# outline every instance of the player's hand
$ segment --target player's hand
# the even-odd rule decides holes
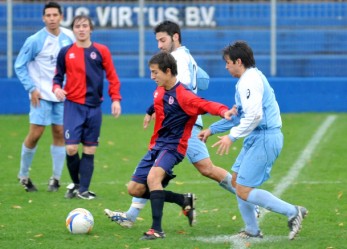
[[[121,114],[121,106],[119,101],[113,101],[111,106],[111,110],[112,114],[115,118],[118,118]]]
[[[222,155],[230,153],[229,152],[230,146],[231,146],[233,142],[232,141],[227,134],[223,136],[218,136],[218,137],[220,140],[211,146],[214,147],[218,146],[218,148],[216,154]]]
[[[232,108],[224,113],[224,118],[228,120],[232,120],[231,119],[233,115],[237,115],[238,114],[237,110],[237,106],[235,104]]]
[[[40,105],[40,100],[41,96],[40,92],[36,89],[35,90],[31,92],[31,102],[32,106],[37,107],[41,106]]]
[[[211,136],[211,131],[208,127],[208,129],[203,130],[199,132],[198,137],[201,141],[206,142],[209,136]]]
[[[67,92],[61,88],[56,88],[54,91],[55,96],[56,96],[59,101],[64,101],[67,94]]]
[[[148,114],[146,114],[143,121],[143,127],[145,130],[148,126],[152,118],[152,116]]]
[[[151,116],[152,120],[155,120],[156,118],[156,113],[154,112]]]

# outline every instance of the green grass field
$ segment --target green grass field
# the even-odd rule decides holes
[[[186,159],[175,168],[176,177],[167,188],[179,192],[195,192],[198,198],[197,205],[198,223],[193,227],[189,227],[187,220],[180,212],[180,208],[172,204],[165,204],[163,226],[167,236],[164,240],[146,241],[139,240],[143,232],[147,231],[151,224],[150,204],[143,210],[140,218],[132,229],[125,229],[110,221],[103,213],[104,208],[127,210],[131,200],[126,190],[126,185],[135,167],[146,151],[152,127],[144,131],[142,127],[142,115],[124,115],[116,120],[109,116],[104,117],[100,144],[95,159],[95,169],[90,190],[97,192],[97,199],[89,201],[75,199],[69,200],[64,199],[65,187],[70,181],[66,167],[64,170],[61,189],[55,193],[46,192],[48,179],[51,175],[51,160],[49,151],[50,133],[48,129],[40,142],[30,175],[39,190],[35,193],[26,193],[16,180],[19,166],[21,144],[27,132],[28,116],[0,116],[0,166],[0,248],[48,248],[52,249],[81,248],[164,249],[168,248],[183,249],[260,248],[273,249],[282,248],[335,249],[346,248],[347,228],[347,158],[346,154],[347,114],[283,114],[284,148],[273,169],[270,180],[264,184],[263,188],[278,193],[283,199],[295,204],[304,205],[310,213],[303,223],[303,228],[298,237],[292,241],[287,240],[288,231],[286,217],[273,213],[263,213],[259,221],[265,239],[259,240],[237,241],[234,236],[243,226],[234,196],[222,189],[213,181],[201,176]],[[93,231],[88,235],[71,235],[65,227],[65,219],[70,210],[78,207],[86,208],[93,214],[95,222]],[[210,148],[211,156],[215,164],[229,170],[243,142],[238,140],[230,154],[222,157],[215,154],[216,148]],[[333,116],[337,118],[324,130],[319,130],[326,121]],[[205,116],[205,126],[219,118]],[[212,136],[208,142],[209,147],[217,139]]]

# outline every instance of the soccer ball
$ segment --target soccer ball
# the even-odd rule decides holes
[[[90,233],[94,225],[94,219],[91,213],[87,210],[83,208],[76,208],[69,213],[66,219],[66,226],[70,233],[75,234],[85,234]]]

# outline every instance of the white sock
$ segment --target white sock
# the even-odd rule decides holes
[[[51,145],[50,150],[52,158],[53,168],[53,176],[56,180],[60,180],[64,166],[65,159],[66,157],[66,153],[65,146],[59,146]]]
[[[27,148],[24,144],[22,144],[21,157],[20,165],[19,178],[24,179],[22,178],[26,178],[26,180],[29,176],[29,170],[31,166],[37,147],[37,145],[35,148],[31,149]]]

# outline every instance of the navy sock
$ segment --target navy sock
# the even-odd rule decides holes
[[[79,192],[82,193],[89,190],[89,188],[93,173],[94,169],[94,155],[91,155],[82,153],[82,156],[80,164],[80,187]]]
[[[165,194],[165,202],[174,203],[175,203],[180,206],[182,207],[184,204],[184,195],[182,194],[177,193],[170,191],[168,191],[164,190]]]
[[[152,212],[152,228],[157,231],[162,232],[161,222],[162,220],[163,212],[165,197],[165,192],[162,190],[155,190],[150,192],[150,196]]]
[[[79,179],[79,175],[80,161],[79,155],[77,152],[75,155],[69,156],[71,155],[66,155],[66,157],[67,165],[70,176],[71,179],[73,183],[78,184],[80,183]]]

